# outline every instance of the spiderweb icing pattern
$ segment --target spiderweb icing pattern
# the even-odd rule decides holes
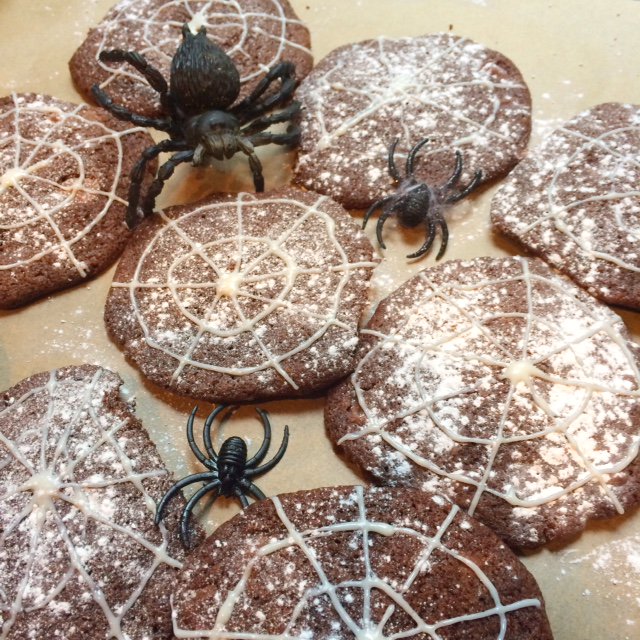
[[[640,280],[640,215],[640,188],[640,108],[633,105],[605,104],[584,112],[553,132],[518,168],[496,195],[492,203],[492,220],[521,242],[542,254],[546,260],[607,301],[611,285],[624,274],[630,279]],[[602,275],[612,283],[602,282]],[[640,297],[634,302],[640,306]]]
[[[440,272],[432,268],[417,275],[405,295],[393,294],[364,331],[370,347],[355,369],[349,384],[364,418],[363,426],[347,426],[338,442],[348,448],[349,442],[364,439],[375,460],[370,470],[386,482],[444,489],[455,498],[455,487],[466,487],[465,505],[472,516],[485,495],[499,497],[514,508],[515,517],[530,517],[533,510],[590,489],[589,498],[571,505],[579,515],[597,510],[602,502],[621,514],[625,510],[618,487],[610,479],[623,472],[638,457],[640,436],[631,426],[639,410],[640,386],[638,349],[629,341],[622,320],[537,262],[517,259],[493,261],[482,259]],[[396,318],[384,330],[376,328],[387,318]],[[536,543],[538,533],[530,531],[531,543]],[[386,372],[381,383],[375,381],[381,370]]]
[[[296,18],[288,4],[277,0],[262,0],[247,2],[240,0],[186,0],[135,2],[126,0],[117,5],[99,26],[102,36],[95,55],[95,62],[108,77],[99,84],[106,89],[120,78],[127,78],[145,86],[147,82],[129,65],[114,66],[97,60],[101,51],[117,48],[134,50],[144,55],[168,80],[171,61],[182,39],[181,28],[187,22],[194,33],[202,26],[206,28],[208,37],[225,50],[239,68],[241,85],[252,84],[274,65],[288,58],[294,50],[306,56],[311,67],[311,51],[291,33],[292,27],[306,30],[301,21]],[[304,75],[307,71],[300,67],[297,74]],[[256,46],[256,39],[263,41],[261,46]]]
[[[308,203],[289,197],[257,197],[244,193],[232,201],[224,200],[195,207],[174,218],[160,212],[163,224],[143,250],[130,277],[112,282],[114,290],[124,289],[129,291],[129,311],[142,331],[146,345],[170,357],[175,363],[171,380],[178,381],[186,368],[240,376],[270,372],[281,378],[293,389],[299,389],[300,381],[287,372],[287,361],[302,353],[317,349],[314,360],[340,361],[346,349],[352,351],[357,339],[357,322],[364,299],[346,291],[354,278],[365,284],[375,263],[371,259],[370,246],[352,261],[340,241],[346,232],[366,242],[347,216],[339,222],[327,212],[337,205],[324,196],[307,198]],[[318,346],[329,331],[338,331],[334,348]],[[276,222],[262,221],[264,208],[278,207]],[[229,344],[241,345],[230,359],[226,352]],[[284,332],[273,334],[274,325],[282,325]]]
[[[103,408],[104,397],[117,393],[122,381],[114,374],[94,366],[83,369],[54,371],[40,377],[42,383],[29,387],[18,397],[11,397],[0,413],[0,639],[12,639],[23,633],[43,633],[52,616],[60,615],[59,624],[73,624],[74,607],[94,602],[96,611],[100,611],[104,621],[96,620],[96,634],[102,626],[106,637],[124,640],[131,637],[126,618],[160,564],[178,568],[182,564],[168,553],[169,536],[163,525],[156,529],[153,520],[158,479],[167,473],[157,456],[151,456],[150,462],[142,462],[135,457],[141,453],[139,438],[126,433],[131,420]]]
[[[447,545],[446,538],[450,530],[466,524],[457,506],[449,505],[439,526],[429,527],[415,519],[412,523],[391,523],[368,518],[366,501],[370,498],[361,487],[355,487],[352,494],[341,498],[342,503],[354,506],[356,511],[352,520],[330,517],[326,525],[312,528],[300,528],[293,523],[300,518],[300,511],[288,514],[279,497],[270,498],[284,530],[281,534],[272,536],[267,543],[252,546],[241,576],[232,579],[209,615],[216,620],[211,628],[194,630],[179,627],[179,611],[174,604],[174,633],[177,638],[193,638],[253,640],[290,640],[315,637],[308,626],[319,618],[331,627],[333,639],[390,640],[413,637],[442,639],[441,632],[464,622],[496,617],[499,621],[496,640],[506,638],[510,613],[525,608],[540,608],[541,602],[536,598],[525,598],[505,604],[498,589],[477,559],[465,556],[465,550]],[[477,584],[477,593],[487,593],[491,606],[483,608],[479,596],[476,610],[449,618],[433,620],[423,602],[411,600],[412,589],[437,562],[436,556],[443,556],[469,569],[464,579]],[[279,574],[278,557],[288,559],[283,570],[292,574],[304,565],[309,570],[301,580],[300,599],[282,611],[283,619],[276,624],[282,631],[261,631],[262,623],[259,615],[253,624],[247,622],[248,593],[254,581],[268,568],[272,584],[290,585],[292,578]],[[398,580],[393,559],[387,556],[387,566],[381,565],[377,553],[393,554],[393,538],[398,539],[396,547],[401,548],[408,538],[414,545],[412,560]],[[361,567],[339,582],[332,582],[332,573],[340,562],[341,545],[346,544],[344,535],[349,535],[347,558],[359,549],[357,557]],[[380,551],[378,546],[381,536],[392,542]],[[332,551],[327,555],[316,546],[323,541]],[[271,597],[279,598],[277,587]],[[306,505],[313,512],[313,501]],[[342,539],[331,545],[333,537]],[[270,566],[270,556],[276,556]]]
[[[446,179],[452,170],[455,150],[463,151],[467,178],[480,168],[487,180],[513,165],[526,146],[530,124],[530,98],[522,77],[497,54],[476,43],[444,33],[417,38],[392,40],[380,37],[373,41],[347,46],[332,53],[302,82],[297,95],[304,105],[301,127],[305,132],[296,172],[304,184],[318,191],[349,196],[347,191],[353,184],[346,177],[351,172],[371,202],[377,199],[382,191],[392,189],[386,166],[389,146],[397,136],[400,140],[396,160],[402,162],[408,150],[422,138],[429,137],[430,141],[420,153],[431,181]]]
[[[37,96],[25,97],[12,94],[10,106],[0,113],[0,123],[4,130],[0,132],[0,235],[3,247],[0,272],[27,266],[49,256],[54,256],[56,266],[67,263],[83,278],[88,275],[89,268],[78,254],[78,247],[102,222],[114,203],[127,204],[117,193],[118,184],[123,175],[124,138],[143,129],[113,130],[102,122],[85,117],[86,105],[63,105]],[[116,156],[107,176],[101,166],[99,176],[88,172],[87,168],[92,162],[91,155],[106,152]],[[79,216],[76,209],[91,207],[91,217]]]

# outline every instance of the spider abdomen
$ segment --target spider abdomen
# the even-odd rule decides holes
[[[424,222],[430,209],[435,204],[431,189],[426,184],[416,184],[413,182],[407,189],[405,194],[399,200],[394,207],[398,212],[397,217],[400,224],[407,228],[413,228]]]
[[[224,489],[227,482],[235,482],[238,478],[242,476],[246,468],[247,456],[247,446],[245,442],[241,437],[233,436],[224,441],[221,446],[218,458],[218,469],[219,477]]]
[[[183,39],[172,61],[170,80],[170,94],[186,114],[201,113],[208,109],[225,109],[235,101],[240,91],[240,78],[239,73],[232,60],[223,50],[206,37],[206,31],[203,26],[196,35],[192,34],[186,23],[182,29]]]

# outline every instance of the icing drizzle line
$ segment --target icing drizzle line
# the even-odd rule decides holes
[[[0,411],[0,470],[3,474],[0,495],[0,640],[12,638],[12,629],[19,617],[33,615],[39,610],[72,612],[64,598],[67,586],[81,587],[83,597],[93,600],[104,615],[109,631],[109,637],[125,640],[130,637],[123,631],[123,620],[134,604],[161,563],[178,569],[182,564],[167,553],[169,535],[163,525],[159,528],[160,543],[151,542],[126,520],[126,508],[148,513],[149,523],[153,520],[155,502],[143,485],[143,481],[166,474],[164,469],[136,472],[136,462],[125,453],[119,431],[128,424],[100,411],[101,399],[106,390],[120,387],[120,378],[105,370],[99,369],[81,379],[59,378],[57,370],[50,372],[47,382],[28,391]],[[135,567],[136,575],[126,577],[131,586],[124,602],[110,602],[101,586],[109,581],[90,567],[101,556],[115,551],[111,546],[117,540],[120,559],[141,546],[150,556],[145,565]],[[83,531],[90,526],[111,532],[112,537],[87,549]],[[112,472],[88,475],[83,466],[96,457],[112,465]],[[18,439],[13,439],[2,431],[2,423],[8,420],[26,424]],[[44,401],[47,407],[39,417],[29,419],[32,409]],[[126,507],[116,502],[121,491],[125,492]],[[29,623],[31,629],[38,629],[35,617]],[[123,573],[129,569],[123,566],[112,570]],[[25,555],[16,558],[16,548]],[[132,490],[137,494],[137,502],[133,501]]]
[[[450,626],[464,622],[497,616],[500,621],[500,628],[495,640],[503,640],[507,631],[509,612],[529,607],[541,607],[539,599],[522,599],[506,605],[502,603],[498,590],[486,573],[475,561],[464,556],[460,551],[447,547],[442,539],[461,510],[454,504],[433,537],[409,526],[368,520],[363,487],[355,487],[350,499],[357,505],[358,517],[351,521],[335,523],[309,530],[299,531],[287,515],[278,496],[271,498],[277,514],[285,529],[285,534],[256,549],[239,579],[218,608],[214,628],[195,630],[179,628],[175,605],[173,609],[174,634],[178,638],[206,638],[210,640],[298,640],[312,637],[310,631],[303,629],[305,609],[313,616],[318,614],[310,611],[313,601],[320,596],[328,600],[336,618],[355,640],[395,640],[422,635],[435,640],[441,640],[440,631]],[[234,611],[244,593],[261,559],[272,554],[289,552],[293,549],[299,550],[317,578],[317,583],[307,587],[281,633],[271,634],[252,631],[229,631],[226,626],[233,618]],[[434,551],[444,554],[467,567],[490,596],[494,606],[487,609],[435,622],[427,622],[406,598],[419,575],[429,570],[429,562]],[[349,579],[335,585],[330,581],[320,559],[310,544],[315,540],[343,532],[353,532],[359,539],[364,576],[360,579]],[[409,537],[419,543],[421,550],[412,569],[402,583],[395,586],[374,570],[371,557],[375,536],[393,537],[397,535]],[[341,595],[341,591],[362,590],[362,611],[356,616],[349,612]],[[382,592],[391,602],[376,621],[373,611],[372,596],[374,591]],[[385,634],[385,627],[398,621],[396,613],[409,620],[403,628]]]
[[[172,380],[178,379],[186,366],[239,376],[272,369],[296,390],[299,385],[285,369],[286,360],[313,345],[332,327],[338,327],[352,337],[357,333],[355,323],[341,321],[341,294],[354,272],[371,270],[377,263],[368,261],[350,262],[336,235],[336,221],[323,210],[323,203],[330,201],[324,195],[310,205],[288,198],[256,198],[247,193],[238,195],[236,202],[212,203],[198,207],[175,220],[160,212],[164,225],[144,249],[130,281],[113,283],[112,287],[128,289],[131,308],[148,346],[169,355],[177,361]],[[195,354],[202,341],[220,341],[249,336],[262,362],[252,365],[225,366],[197,359]],[[292,318],[298,317],[315,327],[294,346],[279,354],[261,338],[271,315],[282,309]],[[265,235],[255,236],[244,231],[245,211],[271,205],[292,208],[301,213],[275,239]],[[202,214],[218,219],[234,208],[236,218],[235,229],[204,244],[191,236],[198,233]],[[153,312],[148,314],[140,299],[142,293],[162,299],[158,308],[163,313],[174,313],[181,319],[181,336],[150,325]],[[330,289],[310,292],[316,305],[295,297],[300,277],[320,277],[329,273],[337,274],[340,281],[330,283]],[[324,236],[321,241],[329,244],[330,250],[314,253],[311,259],[299,246],[306,225],[320,223]],[[156,247],[168,243],[172,248],[171,260],[166,267],[166,280],[143,275],[145,268],[154,264]],[[204,311],[192,312],[190,298],[196,294]],[[261,309],[252,315],[247,314],[248,305],[257,303]],[[302,258],[307,261],[307,266],[298,264]]]

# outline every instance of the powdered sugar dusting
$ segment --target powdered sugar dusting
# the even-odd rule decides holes
[[[437,184],[446,180],[445,169],[453,166],[454,150],[459,149],[464,156],[465,176],[463,183],[468,183],[476,169],[482,169],[485,180],[506,171],[524,151],[530,128],[530,100],[528,91],[518,72],[498,54],[471,41],[445,34],[438,34],[409,39],[394,40],[383,38],[342,47],[326,57],[302,83],[297,94],[305,106],[301,127],[305,131],[297,171],[298,179],[307,187],[330,194],[341,202],[371,203],[393,188],[386,168],[388,148],[395,137],[399,138],[399,158],[420,140],[428,136],[431,142],[424,153],[426,166],[442,164],[441,175],[429,175],[429,181]]]
[[[79,608],[93,602],[96,638],[141,638],[150,631],[127,617],[159,566],[180,567],[180,561],[168,555],[168,531],[152,525],[159,480],[167,472],[143,435],[131,431],[131,415],[110,406],[122,381],[113,373],[97,367],[70,368],[39,375],[40,384],[23,384],[24,391],[12,396],[16,387],[5,394],[0,412],[0,499],[4,505],[0,513],[0,638],[39,638],[49,632],[52,616],[59,619],[59,629],[68,637]]]
[[[637,347],[630,342],[619,318],[544,267],[541,262],[514,258],[503,260],[480,259],[466,263],[451,262],[422,272],[381,304],[364,333],[369,345],[349,382],[365,421],[363,425],[345,428],[339,443],[348,448],[349,442],[365,438],[376,461],[370,470],[382,480],[396,484],[421,484],[436,478],[436,485],[455,499],[457,487],[466,486],[469,513],[474,514],[486,493],[514,506],[513,517],[520,519],[528,512],[538,519],[548,504],[570,502],[571,517],[582,523],[605,506],[611,512],[623,512],[625,492],[620,490],[620,479],[639,453],[640,437],[633,426],[638,417],[640,378]],[[539,533],[533,527],[517,544],[538,543]],[[411,472],[398,466],[398,455],[410,464]]]

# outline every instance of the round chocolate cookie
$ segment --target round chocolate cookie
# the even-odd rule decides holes
[[[452,261],[419,273],[381,303],[363,333],[360,360],[352,376],[330,391],[325,416],[328,434],[342,452],[384,484],[413,486],[443,494],[493,529],[511,545],[518,548],[534,547],[579,533],[589,519],[610,517],[640,503],[640,346],[634,344],[620,318],[539,260],[515,257]]]
[[[201,203],[170,208],[141,224],[121,259],[107,302],[105,318],[110,335],[151,381],[178,393],[215,402],[239,402],[308,394],[334,383],[353,369],[358,338],[358,323],[367,299],[368,282],[374,265],[372,246],[346,212],[328,197],[291,189],[265,194],[222,195]]]
[[[0,309],[13,308],[54,291],[74,285],[106,269],[120,254],[129,235],[124,219],[130,170],[142,150],[154,141],[142,130],[120,122],[103,111],[34,94],[15,94],[0,100]],[[155,162],[149,171],[155,171]]]
[[[638,186],[640,179],[640,106],[626,104],[606,103],[585,111],[556,130],[516,168],[492,199],[491,218],[494,228],[510,237],[563,272],[596,297],[606,302],[640,309],[640,193]]]
[[[477,170],[482,170],[484,182],[509,172],[525,152],[531,129],[531,100],[527,86],[514,64],[501,54],[468,40],[445,33],[393,40],[384,37],[338,48],[322,60],[301,84],[295,97],[304,105],[301,127],[303,136],[296,173],[296,180],[306,187],[331,196],[348,208],[364,208],[395,189],[387,167],[389,145],[397,138],[396,160],[403,163],[409,150],[423,138],[430,138],[417,157],[416,172],[419,178],[435,186],[446,182],[454,171],[456,150],[461,151],[463,162],[462,184],[468,184]]]
[[[206,28],[208,36],[230,56],[238,69],[242,86],[240,97],[246,96],[270,68],[283,60],[295,63],[297,77],[302,79],[310,70],[313,62],[310,50],[310,39],[308,30],[299,20],[287,0],[241,0],[231,3],[224,0],[123,0],[112,8],[99,25],[90,31],[86,39],[73,55],[69,63],[71,75],[77,89],[88,102],[95,102],[90,88],[97,83],[119,104],[131,111],[149,116],[157,116],[161,111],[157,92],[152,89],[144,78],[128,64],[102,62],[97,58],[101,52],[116,49],[134,51],[143,55],[151,65],[158,69],[168,82],[171,61],[182,38],[181,31],[183,24],[188,23],[195,34],[202,25]]]
[[[270,639],[279,638],[382,640],[394,638],[428,638],[446,640],[550,640],[552,636],[539,590],[533,578],[512,552],[489,530],[438,496],[414,490],[338,487],[286,494],[256,503],[215,531],[186,561],[172,602],[175,637],[204,638]]]
[[[122,380],[113,372],[94,366],[84,365],[33,375],[0,395],[0,618],[0,636],[7,640],[39,638],[141,640],[145,638],[168,639],[172,637],[168,596],[184,555],[175,535],[162,525],[154,526],[155,503],[172,483],[150,439],[120,394]],[[169,514],[171,528],[177,526],[179,504]]]

